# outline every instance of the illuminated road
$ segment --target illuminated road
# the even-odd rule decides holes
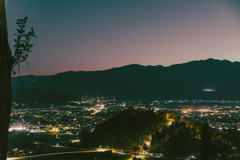
[[[15,160],[29,158],[34,158],[38,157],[51,156],[65,154],[72,154],[81,153],[85,153],[98,152],[98,150],[91,150],[89,151],[76,151],[66,152],[52,153],[38,155],[26,156],[21,157],[17,157],[7,158],[7,160]]]
[[[58,154],[58,156],[62,155],[62,156],[71,154],[75,154],[75,155],[83,153],[95,153],[100,152],[111,151],[115,154],[127,155],[131,155],[134,153],[127,151],[120,151],[115,149],[103,148],[97,148],[93,150],[83,151],[75,151],[65,152],[51,153],[36,155],[27,156],[17,157],[11,157],[6,159],[9,160],[17,160],[32,159],[44,157],[57,156]],[[134,157],[152,157],[149,153],[143,154],[136,154],[135,152]]]

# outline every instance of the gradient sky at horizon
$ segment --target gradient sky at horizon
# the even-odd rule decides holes
[[[240,61],[240,2],[237,0],[137,0],[6,0],[9,40],[11,47],[13,46],[14,35],[16,28],[15,22],[17,18],[28,16],[28,26],[33,26],[36,31],[38,38],[33,40],[34,47],[29,59],[30,66],[22,64],[21,71],[21,75],[31,74],[40,75],[47,75],[72,70],[76,71],[83,70],[101,70],[130,64],[153,65],[161,65],[168,66],[172,64],[182,63],[190,61],[210,58],[221,59],[227,59],[233,61]]]

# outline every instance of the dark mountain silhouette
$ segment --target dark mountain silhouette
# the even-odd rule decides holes
[[[60,103],[66,103],[70,101],[77,100],[80,98],[72,94],[63,92],[61,91],[41,91],[34,89],[26,89],[13,86],[13,95],[12,100],[13,102],[32,103],[38,102],[43,103],[55,103],[53,104]]]
[[[79,71],[75,72],[71,71],[49,76],[21,76],[21,83],[18,77],[14,77],[12,80],[13,85],[24,88],[32,88],[44,91],[57,90],[80,95],[103,95],[114,96],[119,99],[131,99],[135,98],[148,99],[240,99],[240,62],[231,62],[226,60],[206,59],[208,60],[193,61],[186,63],[173,65],[166,67],[160,65],[156,66],[145,66],[134,64],[102,71],[91,71],[87,72],[83,71]],[[206,88],[216,89],[216,92],[202,92]]]

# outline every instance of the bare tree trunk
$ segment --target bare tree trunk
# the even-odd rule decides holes
[[[12,62],[12,58],[11,53],[8,42],[7,25],[6,17],[5,4],[5,0],[0,0],[0,160],[6,160],[7,154],[8,134],[9,123],[11,107],[12,91],[11,86],[11,82]]]

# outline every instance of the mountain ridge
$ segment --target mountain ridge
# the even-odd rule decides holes
[[[37,77],[42,76],[52,76],[64,73],[77,72],[98,72],[111,70],[115,69],[124,68],[130,66],[130,67],[133,66],[149,67],[153,67],[166,68],[173,67],[175,66],[188,64],[194,62],[201,62],[210,61],[221,62],[225,62],[229,63],[238,64],[240,65],[240,61],[232,61],[225,59],[221,60],[212,58],[207,58],[209,59],[195,60],[187,62],[180,63],[174,64],[168,66],[164,66],[159,64],[160,65],[146,65],[136,64],[138,63],[134,64],[130,64],[117,67],[115,67],[107,69],[98,70],[82,71],[84,70],[74,71],[70,70],[70,71],[59,72],[55,74],[47,75],[32,75],[34,74],[20,76],[21,77],[29,76],[33,76]],[[14,76],[13,78],[15,78],[20,77],[18,76]]]
[[[56,90],[62,91],[68,93],[80,95],[90,94],[91,95],[101,95],[114,96],[120,99],[142,98],[145,99],[218,99],[231,98],[236,99],[240,98],[240,88],[236,90],[232,89],[232,92],[229,88],[233,88],[239,84],[240,84],[240,62],[233,62],[226,60],[219,60],[210,58],[205,60],[192,61],[185,63],[172,65],[165,67],[160,65],[154,66],[145,66],[137,64],[132,64],[100,71],[74,71],[64,72],[48,76],[23,76],[20,78],[22,82],[18,81],[18,77],[12,77],[13,85],[23,88],[32,88],[43,91]],[[207,88],[212,88],[218,90],[215,92],[210,94],[202,91]],[[226,91],[230,94],[226,96]]]

